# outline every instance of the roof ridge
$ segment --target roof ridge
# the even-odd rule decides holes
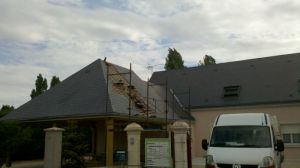
[[[205,68],[215,66],[225,65],[237,63],[246,63],[254,61],[267,60],[271,60],[283,58],[285,56],[295,57],[296,56],[300,56],[300,52],[296,53],[284,54],[272,56],[266,56],[257,58],[253,58],[242,60],[238,60],[227,62],[223,62],[209,65],[205,66],[200,66],[186,67],[179,69],[164,70],[160,71],[153,72],[153,74],[156,73],[170,72],[181,71],[191,70],[201,68]]]

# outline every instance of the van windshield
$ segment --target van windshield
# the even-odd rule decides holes
[[[270,131],[269,127],[265,126],[222,126],[218,127],[215,127],[213,130],[212,136],[210,144],[211,147],[236,147],[255,148],[262,148],[271,147],[271,140]]]

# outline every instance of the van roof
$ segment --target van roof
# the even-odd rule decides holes
[[[244,125],[268,125],[268,123],[267,114],[261,113],[243,113],[241,114],[223,114],[218,117],[215,123],[215,126],[227,126]]]

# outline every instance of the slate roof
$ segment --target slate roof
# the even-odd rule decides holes
[[[39,96],[29,101],[12,112],[0,119],[3,120],[11,120],[32,121],[53,120],[75,118],[97,117],[110,116],[128,116],[128,96],[125,94],[121,94],[114,86],[113,78],[121,79],[120,75],[113,75],[109,76],[108,99],[106,99],[107,75],[106,71],[107,71],[106,63],[99,59],[64,80],[55,86]],[[146,95],[146,89],[147,83],[140,79],[133,71],[132,76],[132,84],[136,89],[140,97],[145,99]],[[150,94],[158,100],[160,99],[164,99],[162,92],[164,89],[160,86],[150,88],[149,90]],[[157,118],[165,118],[165,113],[163,114],[165,106],[166,105],[158,103],[156,113],[151,115]],[[188,114],[179,112],[173,115],[171,111],[168,116],[168,119],[193,118]],[[146,117],[141,114],[141,110],[134,105],[133,102],[131,115],[137,117]],[[108,64],[112,67],[119,73],[129,73],[128,69],[116,65]],[[123,80],[129,81],[129,74],[123,74]]]
[[[152,76],[150,81],[154,83],[159,83],[167,80],[170,88],[174,89],[178,94],[177,95],[181,102],[186,106],[188,106],[188,91],[190,87],[190,100],[191,108],[202,108],[213,107],[234,106],[247,105],[268,104],[277,103],[300,102],[300,53],[294,53],[296,54],[291,54],[268,57],[219,64],[213,65],[181,69],[182,70],[175,70],[156,72]],[[240,86],[239,96],[235,98],[223,98],[224,88],[228,86]]]

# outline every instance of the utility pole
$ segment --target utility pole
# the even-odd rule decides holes
[[[129,89],[128,87],[129,91],[129,103],[128,101],[129,105],[128,109],[129,117],[129,122],[131,119],[131,100],[132,94],[131,96],[132,82],[132,71],[131,62],[130,64],[129,79]]]
[[[146,105],[147,103],[146,108],[147,122],[148,125],[149,115],[149,79],[148,77],[147,84],[147,94]]]

